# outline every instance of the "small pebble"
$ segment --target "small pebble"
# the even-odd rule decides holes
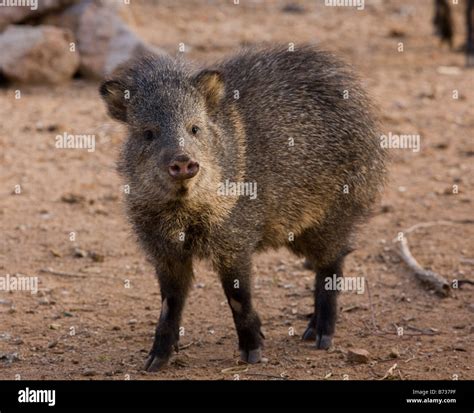
[[[362,363],[368,363],[370,359],[370,356],[368,351],[364,349],[349,349],[347,355],[347,359],[349,362]]]
[[[398,358],[400,357],[400,353],[398,349],[396,348],[392,348],[389,355],[390,358]]]
[[[95,262],[104,262],[105,258],[104,255],[98,253],[93,251],[92,250],[89,254],[90,258]]]
[[[81,249],[76,247],[73,251],[73,256],[76,258],[83,258],[88,256],[87,252]]]

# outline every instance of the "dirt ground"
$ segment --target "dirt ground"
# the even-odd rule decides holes
[[[266,253],[254,258],[254,301],[262,319],[265,336],[264,363],[248,366],[238,364],[237,340],[231,315],[217,277],[206,262],[196,263],[196,279],[184,313],[181,349],[164,371],[151,374],[142,371],[160,309],[159,290],[151,268],[135,243],[121,205],[123,187],[113,167],[123,135],[122,127],[108,118],[97,92],[97,84],[78,79],[60,87],[9,87],[0,89],[1,183],[1,248],[0,275],[39,276],[39,292],[35,295],[27,291],[0,292],[0,379],[71,379],[331,379],[474,379],[473,335],[474,323],[473,287],[465,284],[442,299],[419,284],[399,259],[392,241],[398,232],[419,223],[442,220],[452,221],[452,225],[437,225],[419,229],[408,236],[412,253],[424,267],[434,270],[451,280],[472,278],[474,250],[474,225],[455,222],[473,218],[473,184],[474,70],[465,69],[463,53],[440,48],[431,31],[431,0],[366,1],[364,11],[343,7],[324,7],[322,1],[303,1],[304,13],[283,12],[284,1],[211,1],[133,0],[127,20],[142,38],[174,54],[182,41],[190,58],[207,63],[251,42],[316,43],[337,53],[356,68],[380,109],[384,133],[421,135],[421,151],[393,149],[389,183],[374,216],[360,235],[358,249],[346,260],[345,275],[365,277],[371,294],[340,293],[340,312],[333,349],[319,352],[301,339],[312,305],[313,274],[302,267],[302,261],[283,250]],[[55,149],[55,136],[65,134],[96,134],[96,151]],[[369,363],[350,363],[346,353],[353,348],[369,351]],[[456,47],[463,44],[462,6],[455,6]],[[73,275],[54,275],[40,271],[47,268]],[[21,89],[21,99],[14,99],[16,90]],[[397,327],[403,327],[403,335],[397,335]],[[404,51],[396,50],[403,41]]]

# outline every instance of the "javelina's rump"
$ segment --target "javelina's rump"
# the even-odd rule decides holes
[[[285,246],[311,262],[316,270],[315,311],[304,335],[305,339],[315,340],[317,348],[329,348],[335,328],[337,291],[324,289],[324,279],[335,274],[341,278],[344,257],[352,250],[351,239],[357,225],[367,216],[383,182],[384,158],[368,101],[351,72],[330,54],[308,46],[293,51],[283,48],[248,50],[209,69],[194,72],[179,61],[166,57],[144,57],[125,66],[101,86],[101,92],[113,117],[129,125],[129,136],[123,149],[118,168],[131,188],[126,200],[128,214],[140,241],[156,268],[162,296],[162,310],[146,369],[153,372],[166,364],[177,341],[181,314],[193,274],[192,257],[209,257],[219,275],[234,318],[242,360],[252,363],[260,360],[262,340],[259,318],[251,303],[251,255],[266,248]]]

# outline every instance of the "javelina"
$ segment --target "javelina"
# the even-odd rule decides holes
[[[284,47],[248,50],[211,67],[194,72],[183,61],[164,56],[146,56],[127,64],[101,85],[100,91],[112,116],[128,125],[129,134],[122,151],[118,169],[130,186],[130,193],[125,196],[128,214],[140,242],[156,269],[161,291],[162,306],[153,346],[145,366],[148,371],[155,371],[165,365],[178,341],[181,315],[193,276],[193,257],[209,258],[220,278],[235,321],[241,357],[245,362],[254,363],[260,361],[263,338],[260,319],[251,302],[251,259],[253,253],[269,248],[285,247],[311,261],[316,271],[314,312],[303,338],[314,340],[317,348],[326,349],[330,346],[336,323],[336,291],[324,289],[324,278],[333,276],[342,277],[343,258],[352,250],[352,235],[357,225],[367,216],[383,182],[385,156],[377,135],[376,126],[366,97],[349,69],[330,54],[308,45],[292,51]],[[247,187],[238,183],[253,184],[257,197],[234,190]]]

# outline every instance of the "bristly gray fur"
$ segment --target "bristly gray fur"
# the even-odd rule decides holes
[[[257,251],[284,246],[312,262],[316,270],[327,271],[333,267],[339,272],[343,257],[352,250],[353,236],[358,225],[367,218],[384,182],[386,154],[379,141],[377,121],[370,103],[352,70],[331,54],[311,46],[297,47],[293,52],[282,46],[272,48],[248,49],[198,72],[182,61],[164,56],[145,56],[121,68],[101,89],[111,114],[129,126],[129,136],[123,148],[118,168],[131,190],[126,199],[128,215],[142,246],[155,264],[164,295],[170,297],[181,282],[184,296],[189,285],[193,257],[209,257],[222,278],[227,296],[234,300],[233,312],[239,336],[240,347],[248,354],[259,342],[255,332],[245,332],[245,326],[260,326],[249,302],[241,307],[249,314],[242,316],[234,312],[246,300],[251,256]],[[177,193],[164,169],[171,155],[183,150],[199,161],[201,168],[184,193]],[[227,181],[257,183],[257,198],[218,195],[218,186]],[[225,284],[228,277],[242,279],[245,289],[237,297]],[[189,135],[189,124],[200,124],[201,134],[198,138]],[[151,129],[157,138],[150,142],[143,140],[144,131]],[[116,100],[118,92],[130,91],[130,100]],[[202,74],[210,72],[204,85]]]

